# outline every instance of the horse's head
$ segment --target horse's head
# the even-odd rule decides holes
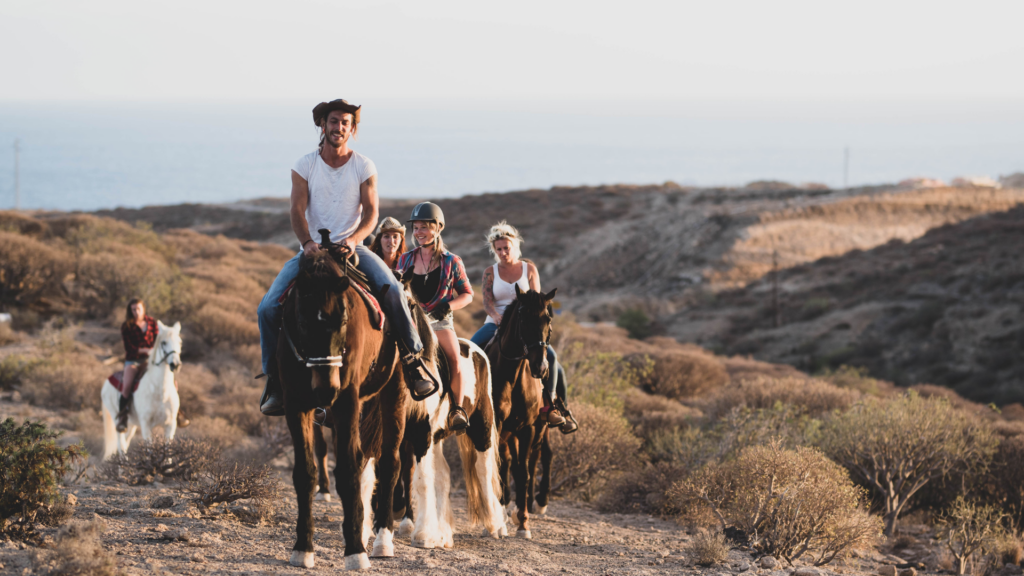
[[[554,299],[557,288],[546,294],[531,290],[523,292],[516,283],[515,288],[518,304],[515,325],[507,328],[518,334],[519,340],[525,351],[532,375],[537,378],[545,378],[549,369],[547,358],[546,346],[550,337],[553,312],[550,302]]]
[[[295,296],[295,317],[296,333],[291,336],[297,349],[302,351],[306,365],[312,372],[312,387],[319,406],[331,406],[341,390],[340,369],[343,365],[347,334],[348,312],[341,294],[350,287],[349,279],[343,275],[340,266],[325,250],[313,257],[300,257],[300,272],[296,279]]]
[[[167,326],[158,320],[158,335],[154,344],[154,348],[152,353],[153,363],[157,365],[167,363],[172,372],[176,372],[182,366],[181,357],[181,353],[182,343],[180,335],[181,327],[180,322],[176,322],[173,326]]]

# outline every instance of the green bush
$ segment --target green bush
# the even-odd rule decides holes
[[[628,332],[630,338],[639,339],[643,339],[653,335],[654,332],[651,320],[643,310],[636,308],[626,310],[619,315],[616,321],[617,326],[624,329]]]
[[[559,361],[566,373],[567,396],[572,403],[581,402],[601,407],[607,407],[621,414],[624,406],[623,395],[636,386],[652,369],[649,359],[644,365],[626,361],[619,353],[587,352],[582,343],[577,342],[560,352]]]
[[[21,537],[29,536],[33,532],[37,513],[43,507],[63,501],[57,486],[73,463],[88,456],[79,444],[61,448],[55,441],[61,433],[48,430],[44,424],[37,422],[26,422],[19,427],[11,417],[0,423],[0,532]]]

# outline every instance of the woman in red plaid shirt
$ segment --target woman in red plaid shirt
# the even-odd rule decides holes
[[[441,346],[448,358],[451,371],[451,388],[453,399],[447,423],[450,430],[461,431],[469,426],[468,417],[461,405],[463,396],[463,375],[458,361],[459,353],[459,341],[454,329],[453,311],[464,308],[472,302],[473,292],[460,257],[448,251],[440,237],[445,225],[443,212],[436,204],[427,202],[416,205],[408,222],[412,222],[413,231],[418,247],[400,256],[396,269],[405,273],[411,270],[413,275],[411,287],[431,321],[431,326]]]
[[[154,343],[158,332],[157,321],[145,313],[145,303],[140,299],[133,299],[127,304],[125,322],[121,325],[121,330],[125,352],[125,362],[123,374],[123,382],[116,428],[120,432],[126,431],[128,415],[130,411],[134,380],[140,368],[140,364],[146,361]]]

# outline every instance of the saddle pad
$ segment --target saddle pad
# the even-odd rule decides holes
[[[108,382],[117,390],[123,394],[123,370],[114,373],[108,378]],[[133,384],[131,392],[134,393],[137,389],[139,384],[140,378],[136,378]]]
[[[384,320],[384,315],[377,299],[369,292],[368,288],[357,282],[351,282],[351,286],[353,286],[361,297],[369,312],[371,325],[378,331],[383,330]],[[293,280],[278,299],[278,305],[283,304],[294,287],[296,282]]]

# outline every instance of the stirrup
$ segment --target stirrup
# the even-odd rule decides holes
[[[420,357],[416,356],[408,357],[402,359],[402,366],[404,374],[408,380],[412,380],[409,376],[409,371],[420,371],[427,376],[428,380],[418,380],[428,382],[432,385],[430,391],[417,393],[415,386],[413,384],[416,380],[407,383],[412,397],[414,401],[420,401],[436,393],[440,390],[441,386],[432,373],[428,370]]]
[[[457,434],[464,434],[469,426],[469,422],[468,415],[461,406],[453,406],[449,412],[447,419],[446,424],[449,429]],[[457,427],[452,424],[452,420],[455,415],[461,415],[465,421],[465,425],[461,425]]]

